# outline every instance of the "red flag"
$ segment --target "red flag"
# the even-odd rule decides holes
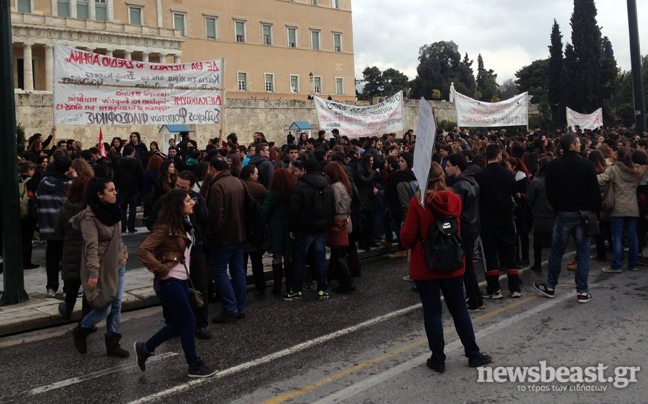
[[[103,157],[107,157],[104,141],[101,127],[100,129],[99,140],[98,148],[99,150],[99,154]]]

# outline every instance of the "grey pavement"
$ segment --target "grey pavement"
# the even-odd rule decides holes
[[[60,287],[55,298],[46,298],[45,245],[36,241],[31,261],[42,266],[38,268],[24,271],[25,291],[29,297],[28,301],[18,304],[0,307],[0,337],[24,332],[79,321],[81,314],[81,298],[78,298],[71,320],[64,320],[58,312],[58,304],[63,301],[63,282],[60,280]],[[137,258],[135,252],[137,248],[149,234],[148,230],[144,227],[138,227],[135,234],[122,235],[129,252],[129,259],[126,270],[122,310],[124,312],[155,306],[160,304],[153,288],[153,276],[141,263]],[[360,260],[375,256],[388,253],[391,249],[382,247],[377,249],[360,253]],[[271,272],[272,257],[266,253],[263,259],[267,280],[272,279]],[[251,267],[248,262],[248,288],[253,288],[253,283]],[[0,291],[4,287],[2,275],[0,277]]]

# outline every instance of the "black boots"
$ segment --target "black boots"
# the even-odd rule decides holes
[[[73,335],[75,347],[79,353],[84,354],[87,352],[87,344],[86,339],[89,334],[93,332],[93,328],[84,328],[79,325],[73,330]]]
[[[108,356],[123,357],[121,358],[129,357],[129,352],[120,347],[120,343],[119,343],[122,337],[120,333],[115,333],[110,336],[105,336],[105,341],[107,354]]]

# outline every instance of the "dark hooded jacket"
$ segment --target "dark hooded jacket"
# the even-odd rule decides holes
[[[261,184],[268,190],[272,176],[274,173],[274,164],[265,157],[259,154],[254,154],[251,158],[248,164],[252,164],[255,165],[259,172],[259,176],[258,181]]]
[[[572,212],[589,210],[599,212],[601,205],[601,198],[598,180],[592,162],[582,157],[573,151],[565,151],[563,156],[552,161],[548,164],[545,179],[547,197],[555,212]]]
[[[131,195],[139,192],[142,190],[144,179],[144,171],[140,161],[131,157],[124,157],[116,164],[115,169],[114,178],[115,186],[119,189],[120,193]]]
[[[288,218],[288,227],[290,232],[305,233],[313,233],[313,224],[311,218],[311,207],[313,198],[317,189],[323,189],[330,194],[330,217],[332,222],[335,212],[335,202],[333,190],[324,176],[321,172],[314,172],[306,174],[299,179],[293,191],[290,203],[290,208]]]
[[[411,169],[407,169],[405,170],[398,170],[393,172],[386,177],[384,188],[388,206],[393,217],[399,218],[403,218],[404,212],[400,202],[397,186],[403,182],[411,183],[417,179]]]
[[[80,277],[81,257],[83,253],[83,236],[80,230],[73,228],[70,218],[71,219],[83,210],[81,205],[73,204],[65,201],[62,206],[56,220],[55,233],[57,238],[64,240],[63,248],[62,263],[61,267],[62,271],[62,279],[65,281],[75,280],[80,282]]]
[[[408,249],[412,249],[409,275],[412,280],[425,280],[457,277],[464,274],[465,268],[456,271],[448,272],[443,272],[428,267],[424,257],[423,245],[420,239],[427,238],[431,227],[435,221],[435,217],[431,210],[426,206],[422,206],[419,199],[413,198],[410,202],[406,219],[400,235],[403,246]],[[458,219],[461,227],[460,217],[461,213],[461,200],[459,196],[449,190],[445,190],[437,193],[433,198],[427,197],[426,202],[443,215],[451,216]]]
[[[461,232],[462,236],[475,236],[479,234],[480,230],[479,202],[480,192],[479,184],[478,186],[471,171],[464,171],[454,179],[452,187],[453,191],[461,198],[462,205],[461,216]]]

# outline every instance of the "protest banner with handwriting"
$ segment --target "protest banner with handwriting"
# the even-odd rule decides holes
[[[54,123],[66,125],[150,125],[177,124],[219,124],[222,118],[223,98],[223,59],[181,64],[161,64],[119,59],[55,44],[54,51],[54,82],[53,89]]]
[[[362,137],[377,136],[387,133],[403,130],[404,125],[403,102],[403,95],[402,91],[373,106],[361,107],[339,103],[315,97],[315,103],[317,111],[320,129],[330,132],[334,129],[338,129],[341,135],[352,137]]]
[[[566,109],[567,125],[574,129],[577,124],[581,129],[588,129],[592,130],[597,129],[603,125],[603,119],[602,108],[597,109],[597,110],[590,114],[582,114],[572,110],[568,106]]]
[[[455,105],[457,116],[457,126],[462,127],[492,127],[515,126],[524,126],[528,125],[528,93],[526,92],[504,101],[492,103],[475,100],[462,94],[455,92]]]
[[[424,202],[425,192],[427,186],[430,168],[432,163],[432,158],[434,151],[434,146],[436,134],[436,122],[430,105],[422,96],[419,110],[417,131],[416,136],[416,145],[414,152],[413,171],[421,189],[421,202]]]

